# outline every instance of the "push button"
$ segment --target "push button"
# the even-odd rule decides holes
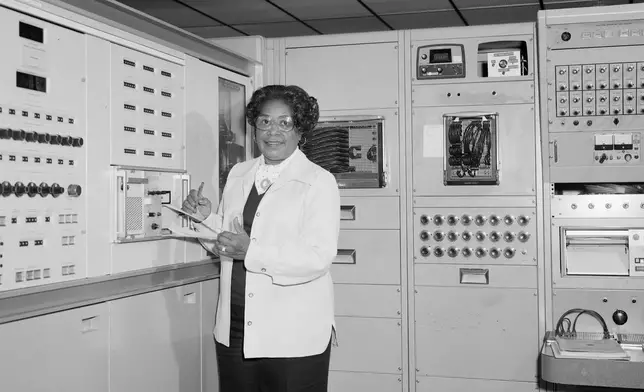
[[[248,321],[247,324],[248,326],[252,326],[252,322],[250,321]]]
[[[266,272],[266,270],[267,269],[263,268],[262,267],[261,272]]]
[[[248,296],[249,298],[253,298],[254,294],[253,293],[249,293]]]

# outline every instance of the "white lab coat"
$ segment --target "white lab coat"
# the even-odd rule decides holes
[[[335,325],[333,284],[329,269],[337,253],[340,217],[340,197],[337,183],[333,175],[309,161],[300,150],[296,150],[291,160],[264,196],[257,210],[251,232],[251,240],[244,264],[247,270],[244,339],[244,353],[247,358],[303,357],[322,353],[328,345]],[[258,158],[235,165],[230,172],[217,213],[211,215],[205,223],[210,224],[221,219],[224,230],[234,231],[233,219],[241,216],[248,196],[251,191],[259,162]],[[221,264],[220,291],[214,333],[216,341],[229,346],[232,260],[222,256]]]

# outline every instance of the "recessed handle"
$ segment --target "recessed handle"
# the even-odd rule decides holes
[[[99,316],[92,316],[94,317],[89,317],[81,319],[81,332],[83,333],[87,333],[98,330],[99,318]]]
[[[337,254],[333,262],[335,264],[356,264],[356,250],[354,249],[338,249]]]
[[[466,284],[489,285],[489,269],[473,268],[459,268],[460,284]]]
[[[355,221],[356,217],[356,207],[352,205],[342,205],[340,209],[341,209],[341,213],[340,216],[341,220],[348,220]]]

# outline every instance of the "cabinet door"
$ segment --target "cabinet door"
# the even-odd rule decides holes
[[[197,392],[201,392],[201,347],[200,292],[198,283],[127,298],[109,303],[111,316],[110,335],[110,386],[112,391]]]
[[[109,386],[107,374],[108,365],[108,329],[109,325],[107,304],[101,304],[0,325],[0,391],[38,392],[57,391],[74,392],[108,392]]]

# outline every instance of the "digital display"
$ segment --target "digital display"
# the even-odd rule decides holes
[[[434,50],[430,50],[430,60],[429,58],[430,63],[451,63],[452,61],[451,50],[449,49],[436,49]]]
[[[19,36],[23,38],[42,43],[44,42],[44,31],[42,28],[28,24],[23,22],[19,22]]]
[[[47,82],[46,78],[34,75],[21,72],[17,71],[16,74],[16,85],[17,87],[40,92],[47,93]]]

